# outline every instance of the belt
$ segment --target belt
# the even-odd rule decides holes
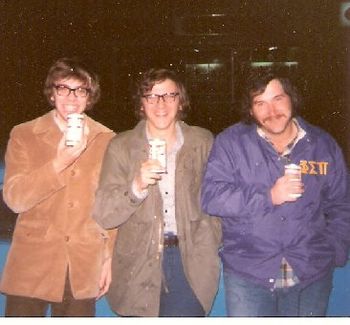
[[[164,239],[163,244],[165,248],[172,247],[177,247],[179,243],[178,237],[176,235],[173,235],[169,236],[164,236]]]

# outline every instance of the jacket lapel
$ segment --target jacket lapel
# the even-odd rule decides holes
[[[131,157],[143,161],[147,160],[148,156],[149,145],[147,140],[146,131],[146,124],[144,120],[141,120],[136,126],[134,135],[131,141],[131,147],[130,151],[131,153]]]
[[[86,115],[85,114],[86,123],[89,129],[88,139],[88,143],[89,143],[95,139],[100,133],[109,133],[114,132],[98,122],[94,121],[93,119]]]
[[[62,135],[62,133],[54,121],[53,114],[53,110],[51,110],[51,111],[41,117],[38,118],[33,128],[33,132],[45,143],[49,146],[53,148],[57,148],[57,145],[61,139]]]
[[[55,110],[51,110],[51,111],[39,118],[34,126],[34,133],[39,137],[47,144],[53,147],[57,147],[58,142],[60,141],[63,135],[56,124],[53,117],[54,111]],[[88,124],[89,132],[88,139],[88,143],[94,140],[98,134],[103,133],[109,133],[113,131],[99,123],[90,118],[89,116],[85,115],[87,126]]]

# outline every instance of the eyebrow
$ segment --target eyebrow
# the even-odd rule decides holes
[[[88,89],[90,88],[84,85],[81,85],[77,87],[73,88],[72,88],[66,84],[62,83],[58,83],[58,84],[53,85],[56,86],[63,86],[70,89],[76,89],[83,88]]]
[[[280,93],[279,93],[273,96],[271,99],[273,99],[277,97],[284,97],[289,96],[284,92]],[[253,104],[258,102],[262,102],[266,100],[261,99],[257,99],[255,98],[261,95],[258,95],[254,97],[252,101]]]

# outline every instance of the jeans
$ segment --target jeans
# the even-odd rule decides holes
[[[325,316],[327,309],[329,297],[332,287],[332,282],[333,272],[303,288],[298,284],[290,288],[276,289],[271,289],[260,286],[230,272],[224,270],[224,278],[226,306],[228,316],[318,316]]]
[[[189,284],[184,273],[179,247],[169,247],[164,249],[163,263],[164,283],[161,291],[159,316],[165,316],[169,317],[184,316],[190,317],[199,316],[204,316],[205,313],[201,305]]]

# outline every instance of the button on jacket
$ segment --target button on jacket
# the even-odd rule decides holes
[[[158,316],[162,280],[163,222],[161,194],[157,185],[149,187],[149,194],[144,200],[134,196],[131,187],[134,176],[148,156],[148,146],[145,121],[141,121],[134,129],[117,135],[111,142],[106,154],[101,173],[101,178],[93,216],[101,226],[107,229],[119,226],[112,264],[112,284],[107,296],[112,309],[122,316]],[[185,274],[193,290],[206,312],[210,311],[218,286],[220,267],[218,248],[221,242],[221,228],[219,219],[204,214],[200,208],[200,188],[203,171],[212,142],[212,136],[209,131],[179,122],[184,136],[184,144],[177,154],[175,178],[175,194],[176,218],[179,243]]]
[[[344,265],[347,261],[350,242],[350,202],[347,187],[348,172],[340,148],[329,134],[297,117],[301,127],[306,131],[306,135],[291,150],[289,163],[300,164],[305,191],[297,201],[274,206],[271,201],[270,190],[278,178],[284,174],[284,161],[267,141],[258,135],[256,125],[235,124],[217,136],[209,158],[202,188],[202,208],[208,213],[222,218],[223,234],[223,248],[220,252],[225,269],[266,287],[273,288],[283,257],[287,260],[303,286],[319,279],[338,266]]]
[[[88,117],[86,121],[89,128],[88,144],[86,149],[75,163],[58,175],[54,170],[52,162],[56,154],[57,147],[62,135],[53,118],[53,110],[43,116],[17,126],[12,129],[5,159],[5,178],[3,192],[4,200],[11,209],[19,214],[1,281],[1,292],[8,294],[39,298],[47,301],[58,302],[62,300],[67,268],[69,268],[70,280],[74,297],[80,299],[96,297],[99,290],[98,285],[103,260],[111,254],[112,243],[114,235],[101,228],[90,216],[105,148],[114,135],[112,131]]]

